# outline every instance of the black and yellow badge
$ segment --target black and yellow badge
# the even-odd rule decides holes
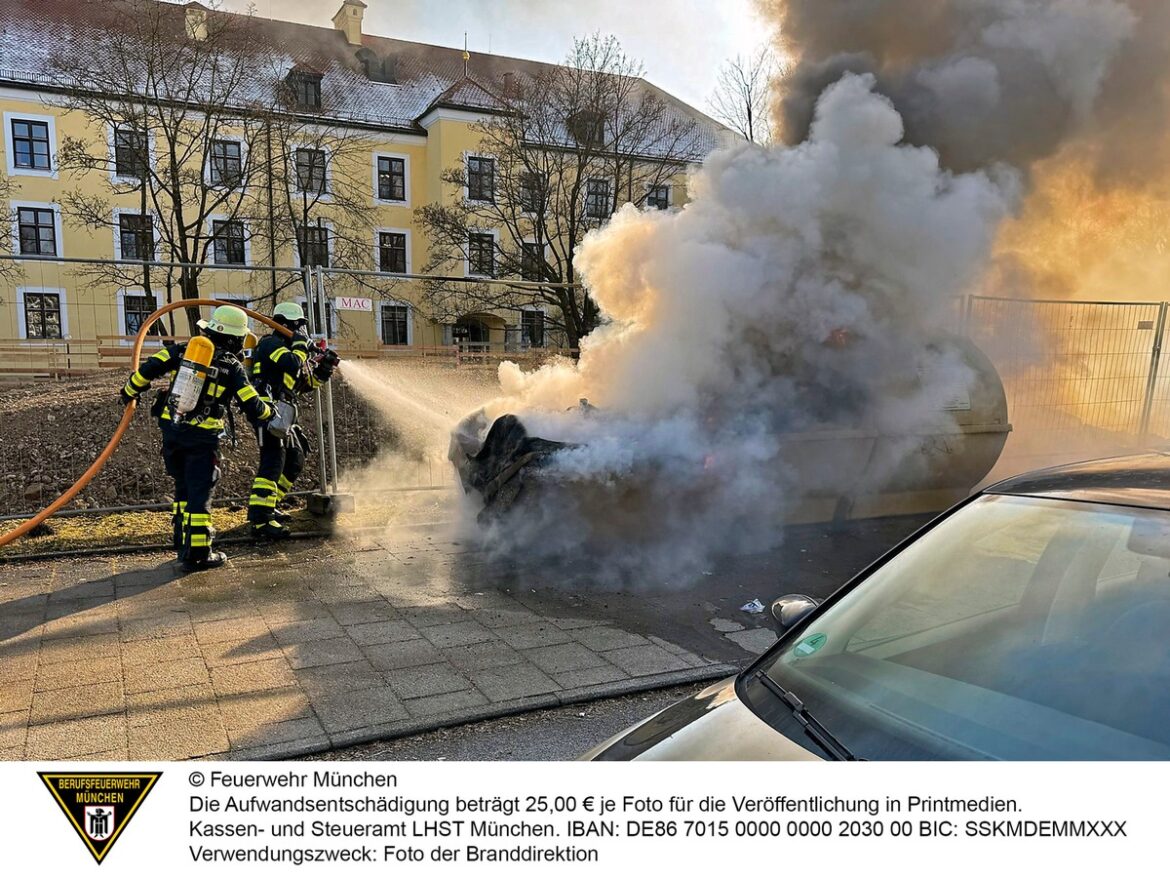
[[[38,772],[41,778],[95,859],[100,865],[162,773],[140,773],[122,772],[100,773],[70,772]]]

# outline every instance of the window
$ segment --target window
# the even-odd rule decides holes
[[[241,220],[212,221],[212,231],[214,262],[220,264],[242,265],[246,263],[245,232],[244,224]]]
[[[610,182],[606,179],[588,179],[586,183],[586,194],[585,213],[588,218],[607,218],[611,212],[612,202],[610,192]]]
[[[543,279],[543,247],[536,243],[523,243],[521,258],[521,278],[526,281],[539,281]]]
[[[14,164],[15,168],[43,171],[51,170],[49,126],[47,122],[19,119],[13,119],[11,123]]]
[[[298,148],[295,153],[296,173],[296,186],[299,191],[315,194],[323,194],[327,191],[326,170],[326,154],[324,150],[311,148]]]
[[[154,258],[154,237],[152,219],[149,215],[123,213],[118,216],[119,230],[120,256],[123,259],[148,260]]]
[[[406,201],[406,175],[405,160],[400,158],[377,156],[377,196],[379,200],[388,201]]]
[[[329,229],[324,226],[299,227],[297,235],[301,266],[309,267],[318,266],[329,267]]]
[[[547,197],[547,186],[545,178],[540,173],[525,171],[520,175],[519,198],[521,210],[528,213],[541,213],[544,209]]]
[[[154,297],[143,294],[132,294],[128,293],[123,296],[124,334],[132,336],[137,335],[145,319],[158,308],[157,303]],[[164,332],[161,320],[153,325],[147,333],[153,335],[160,335]]]
[[[212,140],[211,145],[209,172],[209,181],[212,185],[221,186],[231,189],[239,186],[242,180],[243,168],[242,143],[238,141],[228,140]]]
[[[601,112],[589,109],[577,111],[571,114],[566,121],[566,125],[571,135],[580,146],[597,148],[604,144],[605,136],[605,119]]]
[[[404,346],[409,344],[409,328],[410,310],[407,305],[392,304],[382,303],[380,312],[381,336],[383,345],[393,345]]]
[[[467,160],[467,167],[468,199],[475,201],[494,202],[495,159],[471,156]]]
[[[25,291],[24,299],[25,337],[29,339],[63,339],[61,306],[62,302],[60,293],[34,292]]]
[[[389,232],[379,232],[379,268],[380,272],[403,274],[407,273],[407,242],[405,233]]]
[[[20,255],[57,256],[56,219],[54,210],[48,208],[30,207],[18,207],[17,212]]]
[[[545,315],[543,311],[536,309],[527,309],[521,312],[521,335],[523,342],[532,347],[545,347]]]
[[[315,74],[304,71],[294,71],[285,79],[291,101],[295,108],[313,110],[320,109],[322,105],[321,96],[321,84],[322,78],[319,74]]]
[[[115,128],[114,135],[115,175],[121,177],[133,178],[140,180],[145,177],[147,166],[147,138],[144,132],[128,128]]]
[[[334,315],[332,302],[327,300],[325,303],[325,336],[331,338],[335,337]],[[306,299],[302,298],[299,301],[305,311],[306,317],[310,317],[311,325],[316,326],[319,334],[319,324],[315,307],[311,317]]]
[[[495,273],[495,236],[490,233],[470,233],[469,237],[468,258],[468,273],[475,276],[492,277]]]
[[[670,185],[650,186],[645,205],[649,208],[659,210],[667,210],[670,206]]]

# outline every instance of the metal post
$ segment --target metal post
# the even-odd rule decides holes
[[[336,446],[336,437],[332,388],[332,382],[326,382],[324,390],[324,400],[329,440],[329,448],[331,483],[332,491],[336,494],[338,483],[338,468]],[[326,298],[322,267],[317,265],[316,269],[317,285],[317,306],[319,310],[319,324],[328,344],[329,340],[329,324],[327,318]]]
[[[318,443],[318,460],[320,493],[324,495],[329,493],[328,479],[325,460],[325,436],[321,392],[318,387],[314,392],[314,396]],[[310,333],[315,333],[316,321],[313,305],[314,299],[310,273],[310,269],[306,267],[302,271],[303,284],[306,298],[306,310],[308,317]]]
[[[1159,306],[1159,310],[1155,333],[1140,425],[1140,435],[1144,437],[1148,435],[1160,364],[1160,358],[1166,322],[1168,303],[1162,302]]]

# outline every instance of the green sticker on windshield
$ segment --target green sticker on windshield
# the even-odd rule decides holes
[[[793,650],[796,655],[803,657],[811,655],[820,650],[825,644],[828,638],[827,634],[819,633],[808,636],[796,645]]]

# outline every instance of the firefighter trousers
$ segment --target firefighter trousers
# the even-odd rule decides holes
[[[175,482],[174,500],[172,505],[173,541],[180,561],[196,563],[207,559],[211,552],[215,534],[211,524],[210,500],[218,475],[218,434],[202,435],[211,432],[198,427],[176,427],[164,424],[162,452],[166,469]]]
[[[305,462],[305,452],[291,436],[282,440],[276,438],[262,428],[256,432],[260,450],[259,463],[253,483],[249,503],[248,521],[253,524],[263,524],[273,520],[277,505],[292,488],[295,481],[303,470]]]

